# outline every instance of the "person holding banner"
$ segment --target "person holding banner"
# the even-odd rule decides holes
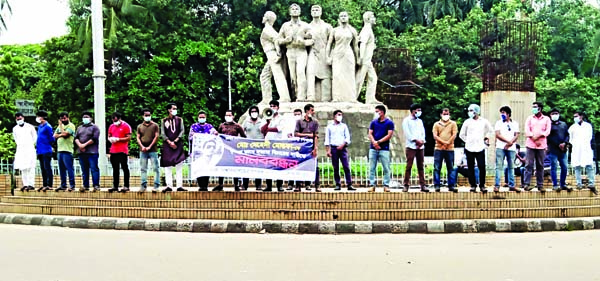
[[[332,163],[334,171],[334,177],[336,184],[335,190],[337,191],[341,190],[341,181],[339,173],[339,162],[341,161],[344,172],[347,187],[348,191],[356,191],[352,186],[351,174],[348,159],[348,154],[347,147],[350,143],[350,133],[347,125],[341,122],[343,118],[343,112],[340,110],[335,110],[333,114],[334,115],[334,119],[333,123],[327,126],[325,134],[325,143],[327,154],[327,156],[332,158]]]
[[[294,137],[295,125],[297,121],[302,119],[302,110],[298,108],[296,108],[295,110],[294,108],[293,115],[294,121],[292,125],[291,133],[288,136],[288,138],[290,138]],[[288,187],[286,190],[290,191],[294,190],[295,184],[297,182],[290,180],[288,182]]]
[[[177,105],[173,103],[169,103],[166,108],[168,112],[168,116],[161,121],[161,138],[163,139],[162,154],[160,161],[160,165],[165,168],[165,179],[167,187],[162,192],[164,193],[173,191],[172,187],[173,183],[173,168],[176,168],[176,175],[177,191],[188,191],[183,188],[183,173],[182,171],[183,163],[187,157],[182,139],[183,135],[185,129],[183,119],[177,116]]]
[[[249,112],[250,118],[245,120],[242,126],[248,138],[253,139],[264,139],[264,135],[261,132],[261,128],[264,124],[261,118],[259,118],[259,107],[255,105],[250,107]],[[255,186],[257,191],[261,191],[262,179],[254,179]],[[243,178],[242,185],[244,190],[248,190],[249,178]]]
[[[206,114],[203,110],[198,113],[198,123],[193,124],[190,128],[189,139],[192,142],[194,134],[218,134],[217,130],[210,124],[206,122]],[[198,177],[196,180],[200,191],[208,191],[209,179],[211,177],[205,176],[203,177]]]
[[[232,110],[227,110],[225,114],[225,122],[220,125],[217,131],[221,134],[226,135],[246,138],[246,134],[242,126],[234,121],[234,116]],[[219,177],[219,184],[211,191],[223,191],[224,177]],[[234,187],[235,191],[240,191],[239,178],[235,177],[233,179],[234,183]]]
[[[269,102],[270,109],[274,112],[272,116],[265,116],[266,122],[261,128],[261,132],[265,137],[266,140],[279,140],[284,138],[283,133],[284,125],[280,116],[278,112],[279,108],[279,103],[276,99]],[[272,192],[272,179],[266,179],[266,189],[263,190],[263,192]],[[280,192],[284,192],[283,185],[283,180],[277,180],[276,182],[277,190]]]
[[[312,154],[316,159],[318,148],[318,134],[319,124],[317,119],[313,118],[314,112],[314,106],[311,104],[306,104],[304,107],[305,114],[304,119],[298,120],[296,124],[295,136],[307,139],[313,139],[313,150]],[[320,192],[318,167],[317,165],[314,185],[315,183],[315,191]],[[296,183],[296,188],[293,192],[300,192],[301,190],[299,180]],[[307,191],[310,191],[310,181],[306,181],[305,186]]]

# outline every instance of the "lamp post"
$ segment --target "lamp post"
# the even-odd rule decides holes
[[[107,167],[106,146],[105,105],[105,81],[106,77],[104,71],[104,57],[103,34],[102,0],[91,0],[92,24],[92,36],[93,58],[93,70],[94,92],[94,120],[100,131],[99,144],[99,167],[101,167],[101,171]]]

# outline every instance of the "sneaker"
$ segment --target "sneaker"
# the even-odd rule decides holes
[[[223,187],[222,185],[218,185],[212,189],[213,193],[215,191],[223,191]]]
[[[186,192],[187,190],[182,187],[178,187],[176,190],[176,191],[181,192]]]
[[[144,186],[142,186],[139,191],[139,193],[144,193],[146,191],[146,187]]]
[[[428,187],[423,186],[420,188],[421,193],[422,192],[423,192],[427,193],[431,191],[427,188]],[[439,190],[436,190],[436,192],[439,192]]]
[[[356,191],[356,190],[355,187],[354,189],[352,185],[348,185],[347,188],[348,191]]]
[[[534,187],[527,186],[529,185],[524,185],[523,188],[523,190],[528,192],[534,189],[532,188]]]
[[[340,191],[341,190],[341,186],[340,185],[336,185],[336,188],[335,186],[334,191]]]
[[[101,190],[99,186],[93,186],[93,190],[91,191],[95,192],[99,192]],[[87,192],[88,189],[89,188],[85,188]]]

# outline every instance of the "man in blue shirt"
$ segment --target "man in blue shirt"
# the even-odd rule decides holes
[[[53,130],[51,126],[47,123],[48,115],[46,111],[40,110],[36,115],[36,122],[39,124],[36,145],[36,151],[39,162],[42,175],[43,183],[41,187],[37,191],[44,191],[52,190],[53,180],[53,174],[51,164],[53,148],[52,150],[52,144],[54,141]]]
[[[429,192],[425,185],[424,170],[424,155],[425,133],[423,122],[419,117],[421,116],[421,106],[418,104],[414,104],[410,106],[411,114],[403,120],[402,128],[404,133],[406,144],[406,152],[407,161],[403,184],[404,186],[403,191],[408,193],[413,162],[416,157],[417,160],[417,167],[419,179],[419,184],[422,192]]]
[[[341,161],[344,171],[345,178],[348,191],[352,191],[356,190],[352,186],[351,172],[349,167],[347,146],[350,144],[350,133],[347,125],[341,122],[343,118],[343,112],[340,110],[335,110],[333,114],[334,115],[334,119],[333,123],[327,126],[325,134],[325,143],[327,154],[327,156],[332,158],[332,163],[334,171],[334,177],[336,184],[335,190],[341,190],[341,181],[339,173],[339,162]]]
[[[368,191],[374,193],[376,185],[375,175],[378,161],[383,165],[383,177],[384,192],[389,192],[390,176],[390,153],[389,148],[390,140],[393,134],[394,128],[394,123],[386,117],[386,108],[382,104],[375,107],[375,118],[370,124],[368,136],[371,143],[369,153],[369,162],[370,166],[369,181],[370,187]]]

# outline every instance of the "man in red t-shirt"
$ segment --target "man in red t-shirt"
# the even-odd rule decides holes
[[[116,112],[111,115],[113,123],[108,130],[108,139],[111,144],[109,152],[110,154],[110,161],[112,165],[113,173],[113,187],[107,191],[112,192],[119,191],[120,168],[123,168],[124,180],[124,186],[120,191],[125,193],[125,192],[129,191],[129,181],[130,175],[128,165],[129,142],[131,138],[132,130],[129,124],[121,120],[122,116],[120,113]]]

